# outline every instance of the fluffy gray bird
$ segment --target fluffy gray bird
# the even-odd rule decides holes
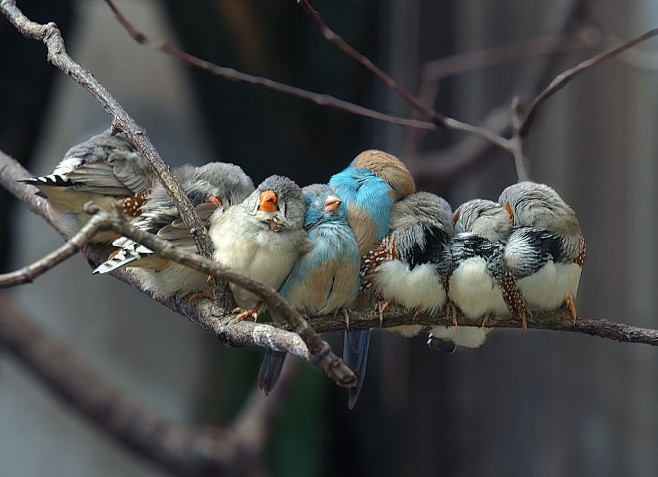
[[[143,288],[161,296],[182,295],[205,288],[207,284],[207,275],[180,264],[158,256],[150,248],[123,237],[112,243],[119,248],[113,257],[97,267],[93,273],[106,273],[123,266],[128,266],[141,282]],[[252,181],[239,166],[228,163],[213,162],[199,167],[186,165],[175,168],[172,172],[193,204],[202,222],[207,226],[212,213],[221,214],[231,206],[242,202],[254,189]],[[191,252],[196,252],[196,247],[192,236],[180,218],[177,208],[162,184],[158,183],[154,188],[150,198],[143,206],[141,216],[131,222],[134,226],[153,234]]]
[[[577,316],[575,300],[586,255],[586,246],[579,222],[574,211],[559,195],[556,191],[547,185],[531,182],[521,182],[505,188],[499,199],[499,203],[505,207],[513,214],[515,227],[505,248],[505,258],[507,267],[511,270],[517,281],[519,290],[530,309],[545,310],[552,310],[566,304],[575,323]]]
[[[42,196],[46,197],[49,214],[52,220],[63,227],[67,235],[74,235],[91,217],[83,211],[83,205],[90,200],[103,209],[110,210],[119,206],[127,216],[137,217],[156,180],[149,165],[124,134],[120,133],[113,136],[109,129],[69,149],[62,160],[51,174],[25,179],[21,181],[36,186]],[[91,240],[95,243],[108,243],[117,238],[117,234],[111,231],[97,233]]]
[[[502,206],[490,200],[475,199],[461,205],[455,212],[455,235],[449,245],[452,259],[448,282],[448,296],[453,304],[459,308],[466,317],[473,318],[482,318],[485,323],[490,313],[499,316],[510,315],[507,296],[514,293],[514,285],[510,286],[509,275],[504,266],[504,247],[503,242],[507,240],[512,228],[512,217]],[[476,348],[482,345],[493,328],[459,326],[437,326],[432,329],[427,344],[447,352],[453,352],[456,346]]]
[[[262,182],[255,191],[239,204],[222,214],[215,214],[211,217],[209,233],[215,248],[214,259],[223,265],[239,271],[278,290],[292,269],[299,255],[310,250],[312,246],[303,228],[306,206],[301,190],[293,181],[286,177],[274,175]],[[243,310],[236,318],[237,322],[251,315],[255,320],[263,303],[257,296],[245,289],[231,283],[230,287],[237,305]]]
[[[363,258],[361,270],[363,291],[372,290],[383,302],[380,306],[381,312],[392,301],[414,311],[416,317],[422,310],[434,314],[446,304],[446,282],[450,265],[450,256],[449,243],[454,230],[452,209],[444,199],[428,192],[418,192],[394,204],[390,218],[390,233],[373,249]],[[406,325],[397,327],[389,328],[406,336],[415,336],[425,327],[421,325]]]

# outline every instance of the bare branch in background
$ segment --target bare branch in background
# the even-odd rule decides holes
[[[515,96],[512,101],[510,110],[511,118],[510,122],[513,134],[510,143],[512,146],[512,152],[514,160],[515,169],[518,181],[526,181],[531,179],[529,172],[528,147],[527,142],[527,136],[520,135],[520,130],[525,116],[524,111],[524,105],[519,97]]]
[[[179,49],[165,42],[151,42],[144,33],[139,31],[132,25],[115,4],[113,0],[105,0],[114,13],[118,21],[135,41],[141,44],[216,75],[232,81],[248,83],[310,101],[321,106],[327,106],[365,117],[382,121],[401,126],[432,130],[437,128],[433,123],[391,115],[360,106],[325,94],[315,93],[278,82],[267,78],[255,76],[243,73],[232,68],[223,67],[194,56]]]
[[[658,35],[658,27],[646,32],[639,36],[624,42],[580,63],[556,76],[553,80],[534,100],[523,123],[519,129],[519,134],[523,136],[527,135],[539,109],[549,98],[562,88],[570,81],[594,66],[614,57],[639,44]]]
[[[465,123],[443,115],[434,110],[431,106],[423,106],[413,95],[377,66],[368,58],[356,50],[341,37],[328,27],[319,14],[310,4],[307,0],[298,0],[298,2],[319,29],[326,40],[330,42],[361,64],[383,81],[388,87],[419,113],[429,119],[438,127],[468,133],[479,137],[506,151],[511,151],[508,141],[504,138],[487,129]]]

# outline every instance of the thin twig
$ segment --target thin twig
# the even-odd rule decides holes
[[[527,147],[527,136],[522,136],[519,131],[521,126],[524,115],[524,108],[521,100],[518,96],[514,96],[510,109],[511,117],[510,123],[513,135],[510,141],[514,162],[515,169],[518,182],[530,180],[528,154]]]
[[[573,67],[557,75],[551,82],[534,100],[523,123],[519,129],[519,135],[526,136],[541,106],[553,95],[574,78],[600,63],[612,58],[639,44],[658,35],[658,28],[654,28],[646,32],[639,36],[620,44],[584,61]]]
[[[251,75],[229,68],[220,66],[185,52],[165,42],[152,42],[146,35],[135,28],[117,7],[113,0],[105,0],[115,15],[117,20],[135,41],[154,50],[161,52],[218,76],[232,81],[248,83],[310,101],[318,105],[334,108],[365,117],[378,120],[397,125],[421,129],[433,130],[437,128],[434,123],[405,118],[376,111],[329,95],[311,92],[266,78]]]
[[[79,252],[99,230],[105,227],[105,220],[100,216],[91,218],[82,228],[63,245],[58,248],[37,261],[11,273],[0,274],[0,288],[7,288],[31,282],[37,277],[61,263]]]
[[[367,57],[352,47],[340,36],[328,27],[320,15],[311,5],[308,0],[297,0],[299,4],[309,16],[320,31],[324,38],[361,64],[383,81],[387,86],[419,113],[427,118],[438,127],[463,132],[477,136],[506,151],[511,152],[510,146],[506,138],[500,136],[489,130],[442,115],[432,108],[423,105],[413,95],[377,66]]]
[[[186,226],[190,229],[200,253],[206,256],[212,256],[212,244],[191,202],[180,186],[177,180],[169,171],[169,167],[162,159],[160,155],[143,130],[116,100],[103,85],[98,82],[92,74],[76,62],[68,55],[60,31],[54,23],[40,24],[29,20],[16,5],[15,0],[1,0],[0,10],[20,33],[29,38],[43,42],[48,49],[47,60],[68,75],[88,92],[113,118],[113,130],[122,130],[152,167],[165,188],[174,201]]]

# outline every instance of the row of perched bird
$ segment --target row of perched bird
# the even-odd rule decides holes
[[[331,177],[328,185],[314,184],[301,189],[290,179],[276,175],[266,178],[257,188],[238,165],[213,162],[199,167],[185,165],[171,170],[209,230],[216,261],[278,289],[294,308],[310,316],[350,310],[360,295],[372,298],[380,312],[393,302],[417,315],[421,312],[436,313],[445,308],[452,314],[454,325],[433,327],[428,344],[450,352],[457,346],[479,347],[493,328],[457,326],[455,306],[468,318],[487,320],[489,316],[519,316],[525,327],[530,310],[551,310],[566,305],[576,320],[574,301],[587,249],[575,213],[550,186],[525,181],[504,189],[498,202],[476,199],[461,205],[454,213],[444,199],[428,192],[416,192],[413,178],[399,158],[379,150],[367,150],[358,155],[347,168]],[[109,209],[119,205],[135,226],[190,251],[196,251],[192,237],[180,217],[175,204],[143,158],[123,134],[112,135],[108,130],[69,150],[51,175],[24,179],[47,197],[51,217],[71,234],[89,219],[82,207],[89,200]],[[147,291],[166,296],[208,292],[207,275],[161,257],[147,247],[126,238],[102,232],[92,239],[97,243],[111,243],[117,250],[93,272],[104,273],[124,266],[133,272]],[[369,330],[350,330],[345,333],[344,360],[357,373],[358,386],[350,391],[350,408],[356,403],[365,372],[369,340]],[[285,353],[268,351],[258,379],[266,393],[273,389],[282,367]],[[257,316],[263,305],[256,295],[232,283],[230,288],[241,311],[236,320]],[[407,336],[418,334],[424,326],[414,325],[391,328]]]

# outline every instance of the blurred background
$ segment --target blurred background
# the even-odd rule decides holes
[[[655,475],[658,468],[658,349],[566,333],[508,330],[496,332],[483,348],[443,355],[426,348],[424,335],[408,340],[379,330],[373,333],[367,379],[356,409],[347,411],[347,392],[334,386],[316,368],[303,363],[268,448],[267,469],[274,475],[444,475],[571,476]],[[419,133],[315,105],[295,98],[212,76],[133,43],[102,0],[34,0],[17,3],[33,20],[58,22],[72,56],[95,75],[146,130],[169,165],[220,160],[240,164],[256,183],[274,172],[289,176],[301,184],[324,182],[363,149],[378,147],[399,155],[414,172],[421,188],[443,195],[455,206],[472,197],[497,198],[502,188],[516,180],[511,158],[461,134],[450,132]],[[579,315],[658,329],[656,241],[658,185],[656,132],[658,41],[652,40],[621,58],[606,62],[573,81],[545,105],[531,131],[529,143],[532,177],[555,187],[577,212],[589,245],[578,301]],[[484,49],[480,59],[459,55],[458,73],[441,80],[435,109],[476,125],[501,106],[503,123],[513,93],[527,100],[559,72],[610,45],[614,38],[630,38],[658,24],[658,5],[651,0],[589,1],[450,0],[362,0],[357,2],[317,0],[313,3],[334,30],[416,94],[432,71],[426,62]],[[11,294],[33,318],[109,381],[161,416],[182,424],[221,425],[230,422],[253,387],[263,350],[226,348],[201,329],[111,277],[91,277],[86,261],[78,256]],[[127,17],[153,40],[167,40],[198,56],[230,67],[408,117],[412,112],[361,66],[325,41],[294,0],[118,1]],[[166,473],[120,448],[58,401],[20,363],[0,354],[0,476],[160,476]],[[110,118],[78,85],[46,63],[44,45],[20,37],[4,19],[0,20],[0,105],[0,147],[37,175],[50,172],[70,146],[109,126]],[[40,258],[63,241],[45,222],[2,195],[2,270],[12,270]],[[557,54],[550,55],[529,40],[553,39],[564,32]],[[499,48],[516,44],[507,61]],[[331,341],[339,351],[340,336]]]

